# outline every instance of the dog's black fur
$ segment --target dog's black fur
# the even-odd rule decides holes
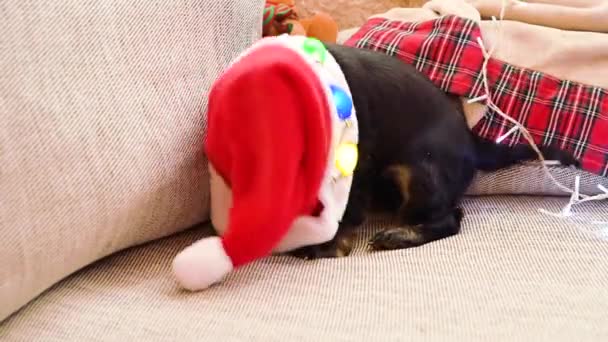
[[[325,244],[307,247],[294,251],[293,255],[308,258],[332,257],[348,255],[351,248],[348,238],[353,229],[361,225],[371,205],[378,204],[398,214],[402,227],[380,231],[369,243],[374,250],[398,249],[418,246],[459,233],[463,213],[458,204],[478,170],[494,171],[537,156],[528,145],[510,147],[481,140],[470,131],[458,99],[449,96],[434,85],[428,78],[413,67],[393,57],[377,52],[327,44],[328,49],[342,68],[350,88],[359,124],[359,162],[354,172],[353,184],[345,214],[335,239]],[[557,150],[543,149],[546,158],[559,160],[564,164],[572,164],[576,162],[572,157]]]

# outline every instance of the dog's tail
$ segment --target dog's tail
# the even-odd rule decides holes
[[[474,136],[476,153],[476,165],[477,169],[490,172],[505,168],[525,161],[529,161],[538,159],[538,155],[533,148],[526,144],[522,144],[514,146],[509,146],[505,144],[500,144]],[[538,147],[546,160],[557,160],[563,165],[569,166],[572,165],[578,166],[578,161],[569,152],[551,147]]]

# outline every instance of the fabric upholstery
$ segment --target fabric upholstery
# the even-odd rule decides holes
[[[219,72],[241,51],[259,37],[263,1],[240,0],[194,1],[170,0],[152,3],[144,0],[62,1],[47,2],[8,0],[0,2],[0,259],[0,320],[62,278],[93,261],[118,250],[182,230],[208,218],[208,182],[206,163],[200,152],[206,124],[204,116],[207,99],[206,93]]]
[[[589,203],[571,222],[542,215],[535,208],[543,207],[557,212],[566,198],[509,197],[487,196],[466,199],[463,232],[454,237],[409,250],[371,253],[366,250],[366,241],[378,229],[392,226],[391,222],[380,218],[372,220],[361,232],[352,257],[331,260],[305,261],[288,257],[275,257],[264,259],[234,273],[222,285],[194,294],[179,291],[171,276],[170,265],[173,256],[182,248],[203,235],[204,229],[198,228],[164,240],[125,251],[97,263],[60,283],[0,326],[0,340],[8,342],[37,340],[46,341],[349,341],[360,340],[400,341],[409,340],[444,341],[604,341],[608,338],[608,241],[600,237],[601,226],[587,223],[596,220],[608,221],[608,203]]]
[[[241,0],[147,2],[142,0],[124,0],[40,2],[7,0],[0,3],[0,238],[0,320],[24,306],[0,324],[0,341],[111,341],[124,340],[171,341],[254,341],[382,339],[475,340],[599,341],[608,339],[608,256],[606,227],[593,221],[607,221],[608,203],[589,203],[575,209],[577,215],[569,221],[541,215],[536,208],[558,211],[568,199],[496,196],[467,198],[463,234],[419,248],[394,252],[366,253],[366,241],[375,231],[392,225],[390,221],[375,218],[363,229],[350,258],[309,262],[286,257],[267,258],[232,274],[226,283],[197,295],[179,292],[171,276],[170,263],[175,254],[210,230],[200,227],[159,241],[128,249],[85,267],[102,256],[176,232],[207,217],[206,162],[198,154],[204,128],[205,93],[212,79],[233,57],[259,35],[263,1]],[[536,166],[530,165],[479,177],[471,193],[556,193]],[[595,191],[595,184],[605,179],[583,175],[583,192]],[[566,182],[573,179],[571,170],[559,169],[556,176]],[[24,305],[50,286],[40,297]]]
[[[483,172],[479,172],[468,191],[468,195],[534,195],[557,196],[569,196],[569,194],[560,189],[548,176],[539,162],[535,161],[533,162],[523,163],[509,168],[489,173]],[[554,178],[563,185],[574,190],[576,176],[580,176],[580,194],[595,195],[604,193],[597,187],[601,185],[608,189],[608,178],[582,171],[572,167],[565,167],[557,165],[548,165],[549,171]]]
[[[604,0],[514,0],[465,0],[474,6],[480,13],[483,18],[490,18],[494,16],[498,17],[504,3],[505,9],[504,19],[529,23],[535,25],[575,31],[592,31],[608,33],[608,24],[605,19],[608,14],[608,1]],[[439,0],[445,2],[450,0]]]

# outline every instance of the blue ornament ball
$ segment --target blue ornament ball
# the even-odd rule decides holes
[[[353,105],[352,101],[350,97],[344,90],[337,86],[331,85],[330,87],[339,118],[343,120],[349,119],[352,113]]]

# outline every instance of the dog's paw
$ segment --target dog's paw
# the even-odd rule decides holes
[[[310,260],[325,258],[336,258],[349,256],[352,251],[353,246],[351,238],[341,237],[343,238],[338,238],[323,244],[308,246],[297,249],[288,253],[288,255],[303,259]]]
[[[391,250],[402,249],[419,246],[423,243],[424,239],[423,235],[412,227],[400,227],[398,228],[394,228],[383,230],[378,233],[368,242],[372,250]]]

